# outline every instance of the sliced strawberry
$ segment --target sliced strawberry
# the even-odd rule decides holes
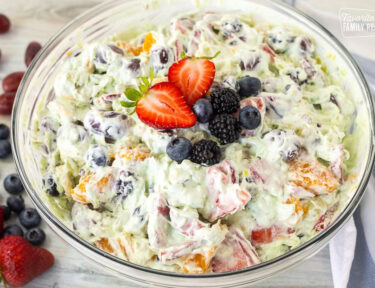
[[[171,66],[169,70],[168,76],[169,82],[173,83],[182,93],[186,100],[186,101],[191,108],[199,98],[205,95],[212,83],[215,75],[215,66],[213,62],[206,59],[198,58],[184,58]]]
[[[138,102],[136,108],[136,112],[140,120],[146,124],[154,128],[161,129],[186,128],[194,126],[197,120],[195,115],[191,109],[190,109],[181,93],[173,84],[166,82],[161,82],[150,88],[147,92]]]
[[[251,244],[257,247],[260,245],[270,243],[278,239],[280,236],[294,233],[296,231],[292,228],[284,228],[279,226],[273,225],[273,226],[266,228],[253,229],[251,236]]]

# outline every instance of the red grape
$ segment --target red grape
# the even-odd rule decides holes
[[[42,47],[40,43],[35,41],[28,43],[28,45],[25,54],[25,63],[28,68],[30,64],[36,55]]]
[[[0,95],[0,115],[7,115],[11,114],[14,100],[15,98],[16,93],[14,92],[6,92]]]
[[[16,92],[18,88],[24,74],[24,72],[14,72],[10,74],[9,74],[3,79],[2,84],[4,92]]]
[[[8,32],[10,27],[10,21],[8,17],[3,14],[0,14],[0,34]]]

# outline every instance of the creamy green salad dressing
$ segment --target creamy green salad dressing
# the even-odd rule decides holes
[[[169,26],[142,34],[126,42],[114,37],[100,43],[87,44],[76,54],[72,54],[63,66],[54,83],[54,97],[40,111],[35,127],[34,144],[39,151],[46,189],[52,189],[55,183],[59,196],[49,198],[59,216],[70,218],[75,233],[99,248],[126,260],[157,269],[189,273],[220,272],[244,268],[274,258],[304,243],[329,225],[338,209],[339,203],[347,200],[351,174],[347,166],[350,156],[347,132],[351,125],[354,108],[353,100],[339,86],[334,84],[315,51],[315,42],[295,29],[254,23],[249,15],[203,13],[172,18]],[[256,106],[262,115],[261,125],[255,130],[243,130],[239,141],[222,147],[222,161],[210,168],[186,160],[179,164],[171,160],[165,152],[168,142],[176,136],[184,136],[194,143],[202,139],[213,139],[204,124],[197,124],[194,128],[162,131],[147,126],[120,104],[125,99],[124,90],[129,87],[138,87],[140,76],[148,76],[151,67],[156,75],[153,84],[167,80],[169,66],[180,59],[181,51],[193,57],[221,54],[214,59],[216,74],[211,90],[221,85],[237,90],[237,80],[246,75],[257,77],[262,80],[262,92],[256,96],[241,100],[241,107]],[[152,47],[146,48],[145,39],[152,36]],[[105,161],[104,167],[93,160]]]

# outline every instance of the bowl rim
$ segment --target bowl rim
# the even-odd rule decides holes
[[[77,235],[71,230],[56,216],[51,211],[43,202],[34,190],[21,161],[20,152],[21,148],[17,142],[17,134],[20,129],[18,119],[20,103],[25,93],[25,86],[30,77],[32,78],[34,72],[34,68],[41,57],[47,54],[48,50],[61,36],[65,32],[69,30],[78,21],[91,18],[107,8],[112,7],[117,4],[123,3],[123,0],[110,0],[95,6],[72,20],[61,29],[44,45],[27,70],[21,82],[15,98],[11,120],[11,136],[12,150],[17,170],[27,193],[36,207],[41,212],[42,216],[47,218],[55,227],[50,228],[57,229],[88,250],[117,263],[143,272],[155,274],[159,276],[167,276],[177,278],[197,279],[208,278],[219,278],[232,275],[232,276],[260,270],[265,267],[271,267],[294,255],[295,256],[302,253],[307,247],[316,245],[322,240],[332,238],[338,231],[349,219],[359,204],[366,190],[374,164],[375,157],[374,142],[374,134],[370,138],[369,153],[365,170],[357,188],[351,199],[347,204],[345,208],[329,226],[311,239],[297,247],[277,257],[259,264],[242,269],[233,271],[216,273],[194,274],[170,272],[159,270],[136,264],[122,259],[108,253],[96,247]],[[365,94],[363,98],[368,100],[370,105],[369,113],[370,123],[369,128],[373,132],[375,125],[374,108],[374,104],[367,81],[358,65],[350,53],[340,41],[335,36],[319,23],[311,17],[303,12],[285,3],[274,0],[267,0],[263,6],[267,4],[271,4],[280,9],[302,17],[331,39],[332,43],[337,45],[346,59],[349,67],[353,68],[353,73],[357,74]]]

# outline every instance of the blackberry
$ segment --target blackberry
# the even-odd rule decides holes
[[[236,118],[232,115],[228,114],[220,114],[222,115],[217,115],[213,120],[209,122],[209,124],[208,128],[212,135],[218,138],[219,139],[221,144],[227,144],[232,143],[239,139],[241,129],[240,124]]]
[[[214,111],[216,114],[220,114],[225,113],[229,114],[237,112],[240,107],[240,98],[236,91],[230,88],[219,88],[215,90],[210,94],[211,99],[211,103]]]
[[[221,154],[220,148],[219,147],[216,142],[215,142],[211,140],[200,140],[200,141],[194,144],[193,146],[191,155],[190,160],[195,163],[200,164],[204,166],[210,166],[216,164],[220,162]]]

